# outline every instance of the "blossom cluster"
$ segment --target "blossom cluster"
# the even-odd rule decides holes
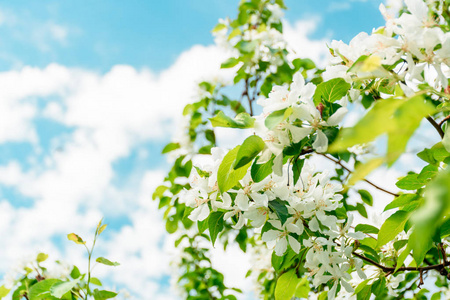
[[[370,34],[362,32],[353,38],[348,45],[340,41],[332,41],[331,46],[334,56],[323,75],[325,79],[340,77],[350,83],[354,77],[363,78],[373,75],[378,76],[382,65],[391,66],[396,66],[397,78],[406,94],[410,93],[417,88],[417,83],[426,82],[438,90],[448,87],[448,78],[450,74],[450,32],[444,29],[439,19],[432,16],[430,9],[423,0],[405,0],[407,11],[396,18],[390,14],[384,5],[380,3],[380,10],[386,21],[386,25]],[[353,64],[364,56],[368,56],[362,68],[351,68]]]

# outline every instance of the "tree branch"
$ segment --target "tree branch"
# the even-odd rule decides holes
[[[444,119],[440,121],[438,125],[440,126],[438,127],[442,127],[443,124],[450,119],[450,115],[444,118]]]
[[[371,185],[377,189],[393,196],[398,197],[399,195],[395,193],[389,191],[385,189],[380,187],[377,185],[366,179],[364,179],[362,180]],[[340,160],[335,160],[335,159],[330,157],[325,154],[321,153],[317,153],[319,154],[334,162],[339,165],[348,172],[351,173],[353,172],[339,161]]]
[[[422,272],[432,270],[440,270],[444,267],[450,265],[450,262],[444,262],[444,263],[432,265],[421,267],[401,267],[395,272],[410,271],[415,271]],[[361,254],[359,254],[354,251],[353,250],[352,254],[373,265],[379,268],[384,272],[389,273],[394,273],[395,269],[395,267],[390,267],[384,266],[378,263],[373,260],[368,258]]]
[[[435,127],[435,128],[439,134],[441,138],[441,140],[444,136],[444,133],[440,125],[436,123],[436,121],[430,116],[429,115],[426,119],[428,120],[433,127]]]

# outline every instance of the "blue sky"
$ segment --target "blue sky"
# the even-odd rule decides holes
[[[182,108],[195,94],[195,83],[214,72],[224,58],[222,51],[214,46],[210,31],[219,19],[236,14],[238,0],[104,1],[31,1],[19,0],[0,3],[0,14],[0,118],[0,235],[7,246],[0,249],[0,275],[12,267],[14,261],[38,251],[48,252],[53,257],[84,264],[83,252],[65,240],[65,234],[74,231],[85,237],[92,233],[99,219],[103,217],[110,225],[99,245],[99,253],[122,263],[116,273],[98,268],[99,277],[105,276],[110,284],[126,289],[138,299],[145,299],[139,292],[142,286],[150,286],[156,296],[151,299],[171,299],[166,290],[170,258],[167,254],[175,251],[170,240],[166,239],[160,214],[150,200],[151,192],[162,180],[168,164],[159,153],[173,132],[172,125],[178,121]],[[347,42],[360,31],[370,31],[384,23],[377,9],[380,1],[287,0],[286,18],[290,28],[290,38],[307,52],[326,51],[326,42],[332,39],[341,39]],[[233,271],[222,263],[225,274]],[[249,263],[241,256],[243,267]],[[234,261],[240,255],[235,252]]]
[[[156,71],[168,68],[182,52],[197,44],[207,45],[214,42],[209,32],[220,17],[236,15],[238,0],[144,1],[137,0],[121,1],[26,1],[15,1],[3,2],[0,7],[4,13],[5,24],[0,27],[1,41],[1,54],[14,59],[1,59],[0,66],[1,70],[7,70],[14,66],[15,59],[27,65],[43,67],[53,62],[72,67],[82,67],[106,72],[115,64],[127,64],[137,68],[148,67]],[[360,31],[369,31],[374,27],[382,25],[383,21],[377,9],[380,1],[371,0],[363,1],[340,1],[320,0],[316,1],[288,0],[286,18],[291,22],[301,19],[319,16],[321,20],[318,29],[311,37],[315,38],[328,37],[348,41]],[[42,32],[40,37],[49,49],[42,49],[33,38],[29,39],[27,31],[37,30],[42,24],[62,26],[67,32],[67,37],[53,39]],[[7,21],[14,18],[13,25]]]

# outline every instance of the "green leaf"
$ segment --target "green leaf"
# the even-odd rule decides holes
[[[416,190],[424,186],[426,183],[425,181],[418,179],[418,174],[408,174],[408,175],[399,180],[396,184],[397,187],[401,189],[408,190]]]
[[[295,293],[295,297],[299,298],[303,298],[307,299],[310,291],[311,290],[309,284],[308,278],[307,277],[303,277],[298,285],[296,290]]]
[[[235,170],[248,164],[264,149],[265,145],[264,141],[258,136],[252,135],[246,139],[240,147],[237,154],[235,162],[233,168]]]
[[[418,153],[417,156],[426,162],[430,163],[431,164],[436,164],[437,162],[433,155],[433,151],[430,149],[424,149],[424,150]]]
[[[217,32],[227,28],[227,25],[226,25],[222,23],[218,23],[212,30],[212,32]]]
[[[198,221],[197,224],[198,230],[200,234],[204,232],[207,228],[208,230],[208,226],[209,218],[211,216],[208,216],[205,220],[201,221]]]
[[[227,191],[234,187],[245,175],[251,163],[248,164],[235,170],[233,166],[237,156],[240,146],[238,146],[228,152],[223,159],[219,167],[218,172],[217,179],[219,188],[222,193]]]
[[[433,113],[434,109],[432,105],[424,101],[423,96],[416,96],[411,98],[400,106],[394,113],[395,130],[390,131],[388,134],[388,147],[387,160],[388,166],[391,166],[404,151],[410,138],[419,126],[423,118]]]
[[[357,211],[361,214],[360,215],[366,218],[368,217],[367,212],[364,205],[360,203],[357,203],[356,207]]]
[[[251,176],[254,182],[259,182],[266,178],[266,177],[272,173],[272,170],[274,157],[273,156],[270,160],[265,163],[261,164],[258,164],[256,159],[254,162],[251,168]]]
[[[272,112],[269,116],[266,117],[265,121],[265,125],[270,131],[283,121],[287,119],[292,113],[293,112],[292,108],[286,108],[288,109],[284,109],[277,111]]]
[[[94,292],[94,299],[97,300],[104,300],[113,298],[117,296],[117,293],[111,291],[101,290],[95,289]]]
[[[371,234],[377,234],[379,233],[379,229],[371,225],[365,224],[359,224],[355,227],[355,231],[357,232],[361,232]]]
[[[48,256],[48,254],[43,253],[39,253],[37,256],[36,260],[38,263],[43,262],[46,260],[47,260]]]
[[[450,236],[450,220],[447,216],[447,218],[441,226],[440,229],[440,235],[441,239],[446,238],[444,237]]]
[[[291,270],[283,274],[278,278],[275,289],[275,299],[278,300],[291,300],[295,293],[298,285],[300,283],[300,279],[298,278],[294,269]]]
[[[73,268],[70,274],[70,276],[74,279],[76,279],[81,276],[81,274],[77,266],[73,266]]]
[[[63,281],[56,279],[45,279],[47,280],[40,281],[33,285],[29,288],[29,292],[28,294],[29,300],[39,300],[43,299],[48,300],[53,300],[58,299],[53,296],[50,295],[50,291],[53,285],[54,285]]]
[[[433,165],[427,165],[422,169],[417,178],[418,180],[426,182],[435,177],[439,170],[437,166]]]
[[[314,96],[313,96],[315,105],[319,103],[323,100],[329,102],[333,102],[340,99],[346,95],[348,91],[351,87],[351,85],[341,78],[335,78],[328,81],[320,83],[317,87]]]
[[[293,165],[292,164],[293,174],[293,184],[295,185],[297,182],[301,174],[301,171],[304,165],[305,159],[301,159],[297,158],[296,160],[295,158]]]
[[[450,153],[450,127],[449,125],[445,131],[444,136],[442,140],[442,144],[448,153],[449,151]]]
[[[335,142],[331,144],[328,151],[331,152],[337,152],[346,151],[348,148],[358,144],[362,144],[370,142],[383,133],[389,132],[396,129],[396,123],[394,122],[392,117],[395,111],[404,101],[397,99],[391,98],[377,101],[370,111],[354,126],[349,128],[344,128],[339,134]]]
[[[389,217],[384,223],[381,227],[378,236],[377,248],[379,248],[395,238],[404,228],[407,221],[409,217],[409,213],[401,210],[399,210]]]
[[[156,198],[160,198],[162,197],[164,192],[168,189],[168,187],[163,185],[161,185],[156,188],[154,194],[153,192],[152,199],[155,200]]]
[[[70,291],[79,283],[80,279],[77,279],[72,281],[66,282],[57,283],[53,285],[52,286],[50,290],[51,295],[55,297],[60,298],[65,294]]]
[[[357,294],[361,292],[367,285],[368,283],[371,279],[367,279],[365,280],[358,284],[358,285],[355,290],[356,295]]]
[[[180,148],[181,147],[179,143],[170,143],[168,144],[163,148],[162,153],[163,154],[167,153]]]
[[[229,58],[228,60],[221,64],[221,68],[231,68],[237,65],[240,61],[240,60],[233,57]]]
[[[90,282],[91,283],[99,286],[103,286],[102,285],[101,281],[97,278],[95,277],[91,277]]]
[[[360,194],[362,201],[370,206],[374,205],[373,204],[373,199],[371,194],[366,190],[358,190],[359,195]]]
[[[1,299],[5,297],[9,294],[10,290],[11,289],[7,289],[3,284],[1,287],[0,285],[0,299]]]
[[[384,212],[385,211],[395,208],[401,207],[419,199],[419,196],[415,194],[402,194],[398,197],[397,197],[390,203],[384,208]]]
[[[85,244],[86,242],[80,237],[74,233],[71,233],[67,235],[67,238],[72,241],[78,244]]]
[[[270,201],[269,202],[269,208],[273,210],[276,214],[281,222],[281,224],[284,224],[290,215],[289,214],[287,208],[287,202],[282,200],[278,198],[275,199]]]
[[[233,119],[227,116],[221,111],[214,117],[209,119],[210,120],[213,127],[220,127],[241,128],[253,128],[254,122],[255,120],[247,113],[240,113]]]
[[[225,213],[217,211],[218,212],[213,212],[209,217],[208,226],[209,224],[209,231],[211,239],[213,246],[219,233],[223,230],[224,225],[223,227],[224,222],[223,218]]]
[[[98,257],[96,260],[96,262],[109,266],[118,266],[121,265],[117,262],[113,262],[103,257]]]
[[[257,42],[255,41],[243,41],[243,40],[239,42],[234,46],[242,53],[249,53],[254,51],[256,46],[257,46]]]
[[[411,222],[414,227],[409,239],[408,245],[410,246],[417,265],[421,264],[427,252],[431,247],[433,243],[433,238],[436,234],[439,227],[443,224],[450,212],[450,168],[448,165],[447,168],[439,173],[437,177],[428,184],[424,192],[425,203],[418,209],[414,212],[411,218]]]

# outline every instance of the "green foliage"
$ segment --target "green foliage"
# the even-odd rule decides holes
[[[208,222],[208,226],[212,244],[214,245],[215,242],[219,233],[223,230],[224,222],[223,218],[224,216],[224,212],[213,212],[209,217]]]
[[[378,238],[377,247],[378,248],[384,245],[388,242],[395,238],[400,232],[404,230],[405,225],[410,215],[408,212],[399,210],[389,217],[382,225],[378,234]]]
[[[240,168],[244,166],[253,161],[254,158],[265,148],[265,144],[259,136],[253,135],[248,137],[239,148],[235,161],[233,168],[235,170]]]
[[[318,85],[314,95],[314,103],[317,104],[323,101],[330,102],[334,102],[344,97],[347,93],[351,87],[351,85],[341,78],[337,78],[324,82],[323,82]]]
[[[295,270],[291,270],[283,274],[278,278],[275,290],[275,299],[278,300],[289,300],[293,297],[297,290],[297,286],[298,286],[301,280],[301,279],[297,277]]]
[[[219,127],[240,128],[252,128],[254,124],[254,120],[249,114],[245,113],[241,113],[239,114],[233,119],[227,116],[221,111],[219,111],[219,112],[215,117],[211,118],[210,119],[211,123],[213,127]]]
[[[234,169],[235,162],[239,152],[240,146],[238,146],[227,153],[219,167],[218,173],[218,177],[217,179],[219,188],[221,192],[225,192],[229,190],[238,184],[239,180],[241,180],[245,175],[251,163],[250,162],[243,166],[237,169]]]

